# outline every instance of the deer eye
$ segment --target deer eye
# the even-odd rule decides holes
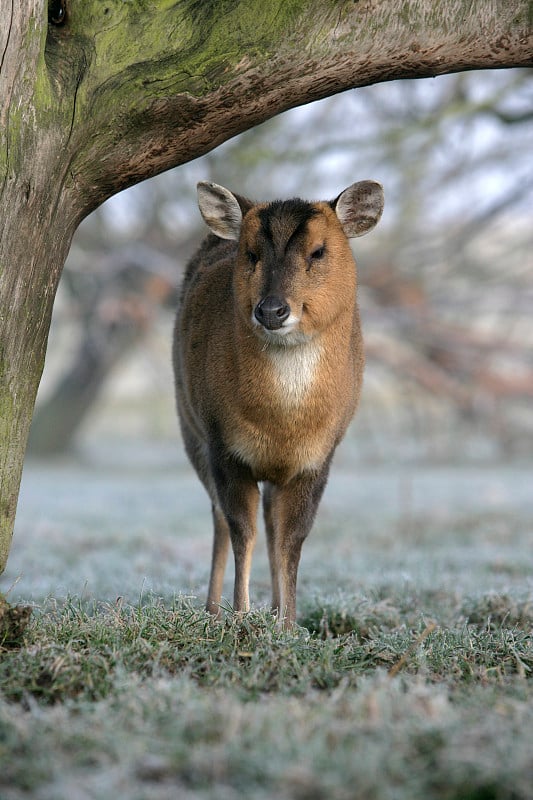
[[[247,258],[249,262],[252,267],[255,267],[259,260],[259,258],[256,253],[252,252],[253,251],[248,250],[246,254]]]
[[[322,245],[314,250],[311,254],[311,259],[314,260],[318,260],[322,259],[325,254],[325,245]]]
[[[315,248],[311,253],[307,260],[307,266],[306,271],[309,272],[313,264],[313,262],[321,260],[324,257],[326,249],[324,244],[322,246]]]

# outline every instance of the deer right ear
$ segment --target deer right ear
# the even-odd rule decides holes
[[[212,232],[221,238],[231,240],[239,239],[243,213],[239,201],[228,189],[211,182],[201,182],[197,184],[198,204],[202,217]]]
[[[383,187],[379,182],[367,180],[353,184],[343,191],[331,205],[335,211],[341,223],[346,236],[351,239],[364,235],[375,227],[382,215],[384,203]]]

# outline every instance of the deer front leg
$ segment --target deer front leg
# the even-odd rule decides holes
[[[273,610],[278,612],[278,627],[291,627],[296,619],[296,597],[297,575],[302,545],[312,526],[327,480],[330,459],[316,473],[305,473],[292,479],[289,483],[283,486],[269,485],[265,491],[263,503],[272,581]]]
[[[263,490],[263,509],[268,551],[271,578],[272,596],[272,601],[271,605],[273,613],[279,613],[280,603],[280,595],[276,554],[276,529],[274,525],[272,502],[274,487],[271,483],[265,483]]]
[[[212,556],[211,569],[206,610],[218,618],[222,615],[220,605],[224,577],[230,541],[230,537],[228,525],[225,517],[221,509],[213,503],[212,508],[214,527],[214,532]]]
[[[253,551],[257,535],[256,521],[259,498],[259,490],[248,468],[228,458],[214,461],[213,475],[221,511],[225,521],[231,542],[235,560],[234,611],[249,611],[249,582]],[[217,591],[219,582],[222,559],[222,554],[216,562],[214,556],[211,580]],[[215,530],[215,536],[222,535]]]

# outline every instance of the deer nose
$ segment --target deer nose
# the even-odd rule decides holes
[[[290,306],[278,297],[274,296],[267,296],[260,301],[256,306],[254,310],[254,316],[259,323],[269,330],[276,330],[281,327],[290,314]]]

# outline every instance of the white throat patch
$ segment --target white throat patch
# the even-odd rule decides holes
[[[274,373],[273,377],[279,391],[279,398],[288,406],[294,406],[303,401],[313,382],[322,351],[321,346],[312,340],[304,344],[291,346],[268,347],[267,354],[272,364]]]

